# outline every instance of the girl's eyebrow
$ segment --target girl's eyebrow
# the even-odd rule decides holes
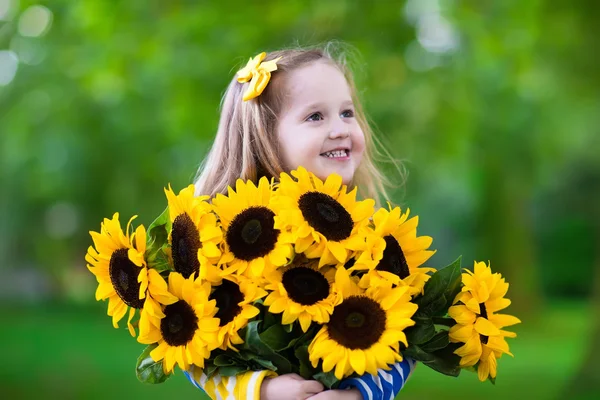
[[[315,103],[311,103],[306,106],[302,107],[303,110],[312,110],[321,108],[325,105],[321,102],[317,102]]]
[[[317,102],[313,103],[311,103],[308,105],[301,108],[304,110],[313,110],[317,109],[322,108],[325,106],[323,102]],[[352,100],[350,99],[348,100],[347,100],[342,103],[342,107],[351,107],[354,105]]]

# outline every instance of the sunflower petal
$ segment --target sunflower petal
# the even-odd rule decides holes
[[[522,322],[517,318],[511,315],[503,314],[491,314],[493,315],[489,315],[488,320],[493,323],[496,327],[501,328],[508,326],[511,326]]]
[[[480,334],[486,336],[495,336],[500,334],[499,329],[491,322],[487,319],[482,317],[478,317],[474,325],[475,330]]]
[[[357,372],[359,375],[363,375],[366,367],[366,360],[364,352],[361,350],[355,350],[350,353],[349,360],[350,364],[356,373]]]
[[[334,241],[330,241],[326,244],[328,249],[339,263],[345,263],[347,258],[347,251],[343,244]]]

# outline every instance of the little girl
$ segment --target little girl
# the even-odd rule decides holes
[[[349,187],[358,186],[362,196],[378,199],[380,195],[386,196],[383,177],[373,162],[373,135],[358,100],[352,76],[344,62],[334,58],[329,46],[323,49],[300,49],[276,51],[268,54],[262,53],[250,60],[231,82],[223,98],[219,125],[214,144],[199,170],[196,182],[196,194],[211,195],[226,193],[229,185],[234,186],[237,178],[257,182],[261,176],[274,177],[302,166],[323,180],[333,173],[337,173]],[[291,399],[392,399],[399,391],[414,368],[413,360],[406,359],[387,370],[379,370],[378,376],[367,375],[343,381],[339,390],[326,390],[318,381],[306,380],[295,374],[277,376],[270,371],[249,372],[233,377],[214,376],[209,379],[198,368],[185,374],[199,388],[203,389],[211,398],[280,400]]]

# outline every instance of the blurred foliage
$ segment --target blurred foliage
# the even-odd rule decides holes
[[[51,277],[51,294],[67,293],[69,277],[83,266],[82,255],[90,241],[86,231],[98,228],[101,219],[119,210],[124,219],[137,214],[146,225],[166,204],[162,190],[170,181],[178,189],[190,182],[217,129],[219,99],[237,66],[259,51],[340,38],[356,48],[355,71],[366,109],[395,157],[405,160],[410,176],[406,189],[397,191],[394,199],[421,215],[422,232],[433,235],[439,252],[432,263],[443,265],[461,252],[469,259],[489,260],[511,280],[522,281],[528,292],[537,293],[540,285],[548,295],[577,296],[589,295],[594,230],[599,218],[591,218],[594,202],[580,202],[581,193],[598,193],[599,81],[597,52],[592,51],[598,6],[592,1],[447,1],[367,2],[360,1],[243,3],[243,12],[232,12],[217,3],[180,1],[121,2],[56,0],[42,3],[52,15],[46,31],[37,37],[25,36],[23,20],[34,1],[1,0],[7,10],[0,24],[0,47],[20,58],[15,79],[0,88],[0,172],[3,216],[0,225],[0,269],[41,268]]]
[[[82,258],[91,242],[87,231],[99,229],[101,219],[119,211],[124,219],[137,214],[146,225],[166,206],[163,187],[184,188],[191,180],[216,131],[220,96],[239,65],[260,51],[339,39],[355,47],[354,69],[365,108],[394,157],[404,160],[410,175],[406,186],[395,191],[392,200],[420,215],[420,233],[433,236],[438,251],[431,264],[444,265],[462,253],[465,260],[487,260],[512,283],[509,295],[523,312],[542,309],[544,300],[555,297],[588,298],[600,258],[600,156],[600,53],[596,51],[600,5],[592,0],[511,0],[307,1],[303,0],[250,2],[59,0],[46,1],[0,0],[0,253],[0,297],[22,300],[42,300],[52,298],[91,302],[95,283]]]

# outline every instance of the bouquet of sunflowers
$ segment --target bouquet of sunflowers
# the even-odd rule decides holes
[[[338,175],[330,175],[324,182],[301,167],[290,174],[282,173],[278,184],[263,178],[256,184],[240,180],[224,195],[195,197],[193,184],[175,194],[170,187],[165,191],[169,206],[146,230],[143,225],[132,228],[132,217],[123,232],[118,213],[102,222],[100,232],[90,232],[94,243],[85,255],[89,270],[97,277],[96,300],[108,300],[108,313],[115,329],[126,314],[128,331],[140,343],[148,345],[137,360],[137,377],[145,383],[165,382],[177,366],[183,370],[200,369],[207,375],[233,376],[249,370],[271,370],[279,374],[294,372],[332,387],[351,375],[375,374],[408,356],[446,375],[458,376],[462,369],[476,371],[480,380],[496,380],[497,360],[505,353],[511,355],[505,338],[517,335],[502,328],[521,322],[516,317],[498,313],[511,303],[505,297],[509,285],[485,263],[475,263],[474,270],[461,273],[460,259],[438,270],[422,266],[433,254],[430,237],[416,236],[418,218],[391,206],[374,211],[374,199],[356,200],[356,189],[349,191]]]

